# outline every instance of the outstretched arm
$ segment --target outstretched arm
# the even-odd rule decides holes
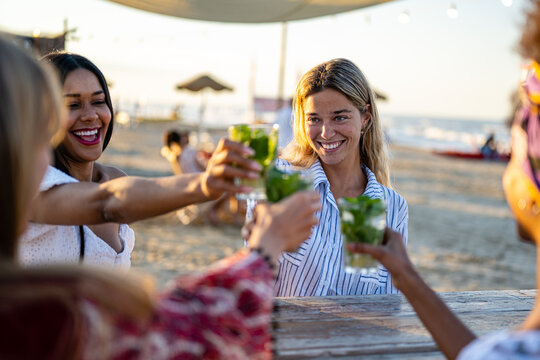
[[[444,303],[419,275],[408,257],[400,234],[387,228],[385,235],[385,246],[374,246],[358,243],[351,248],[357,251],[370,254],[383,264],[392,275],[395,286],[405,295],[409,302],[444,354],[449,359],[455,359],[463,348],[473,340],[475,336]]]
[[[130,321],[123,321],[113,334],[117,337],[111,342],[117,358],[127,357],[131,354],[146,354],[146,358],[213,358],[272,359],[271,346],[271,319],[274,280],[272,270],[275,261],[282,251],[295,249],[310,235],[311,227],[318,223],[314,213],[320,209],[320,197],[315,191],[297,193],[276,204],[262,204],[257,207],[257,219],[249,246],[254,247],[253,251],[243,250],[201,271],[180,277],[157,299],[154,315],[150,324],[137,335],[137,342],[133,333],[139,328]],[[102,358],[111,357],[103,353]]]
[[[41,223],[71,225],[84,224],[88,225],[108,222],[127,223],[163,214],[187,205],[217,198],[225,192],[234,193],[249,191],[248,188],[234,185],[232,179],[236,177],[249,178],[257,178],[261,166],[245,157],[253,151],[240,144],[226,139],[222,139],[211,159],[205,172],[158,178],[122,177],[102,183],[82,182],[59,185],[39,194],[33,207],[32,221]]]

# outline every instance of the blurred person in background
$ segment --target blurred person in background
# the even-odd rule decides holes
[[[276,116],[274,123],[279,125],[278,150],[282,150],[294,139],[292,126],[293,122],[293,111],[292,106],[293,98],[288,99],[283,107],[277,111]]]
[[[161,149],[161,154],[169,163],[174,174],[176,175],[197,173],[205,170],[210,156],[206,151],[196,149],[189,144],[190,135],[189,131],[178,131],[170,129],[163,134],[163,146]],[[185,225],[192,223],[200,224],[207,223],[214,226],[218,226],[228,218],[228,222],[235,224],[241,225],[245,216],[245,206],[242,206],[235,197],[224,193],[221,197],[213,201],[197,204],[190,205],[177,210],[176,214],[181,223]]]

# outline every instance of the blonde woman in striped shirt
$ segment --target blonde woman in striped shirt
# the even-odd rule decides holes
[[[397,289],[393,286],[391,276],[384,267],[380,266],[377,272],[365,275],[346,273],[343,267],[343,254],[337,200],[342,197],[356,197],[360,195],[384,199],[387,204],[387,225],[401,234],[406,245],[408,233],[408,208],[404,198],[390,188],[389,170],[383,134],[373,93],[365,77],[357,66],[347,59],[334,59],[319,65],[308,71],[299,82],[294,99],[294,139],[283,151],[281,162],[310,169],[314,179],[314,188],[321,194],[322,208],[318,214],[319,223],[313,230],[311,235],[296,252],[283,254],[279,262],[279,270],[275,288],[277,296],[318,296],[384,294],[397,293]],[[256,204],[251,201],[248,205],[248,217]]]

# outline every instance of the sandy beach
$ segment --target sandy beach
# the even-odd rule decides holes
[[[409,235],[408,250],[413,261],[429,284],[438,291],[454,291],[500,289],[531,289],[535,287],[536,249],[532,246],[518,241],[514,221],[504,199],[501,178],[506,164],[443,157],[421,150],[391,146],[391,175],[394,189],[404,196],[409,206]],[[132,224],[136,237],[136,244],[132,259],[133,269],[155,276],[158,289],[178,274],[199,269],[241,248],[240,228],[232,226],[184,225],[183,226],[173,213]],[[117,127],[111,142],[101,159],[103,163],[119,167],[130,175],[149,176],[164,176],[172,174],[166,160],[160,156],[161,134],[169,128],[180,128],[180,123],[160,123],[142,123],[130,128]]]

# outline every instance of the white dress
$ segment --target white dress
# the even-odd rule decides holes
[[[35,265],[69,263],[78,263],[80,256],[80,239],[79,226],[50,225],[30,222],[26,231],[19,240],[18,255],[18,262],[23,265]],[[121,224],[119,228],[119,237],[123,245],[123,251],[118,253],[104,241],[92,232],[87,226],[83,226],[85,241],[84,256],[83,263],[87,265],[110,266],[127,271],[131,266],[130,256],[134,246],[135,238],[133,230],[126,224]],[[57,185],[78,182],[78,180],[53,167],[49,166],[40,186],[40,191],[45,191]]]

